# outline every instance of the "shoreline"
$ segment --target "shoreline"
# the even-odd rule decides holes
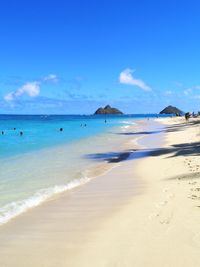
[[[13,263],[16,266],[39,266],[43,264],[46,266],[56,266],[54,260],[59,260],[59,266],[65,266],[67,257],[67,263],[69,259],[77,258],[71,250],[73,246],[73,251],[85,245],[93,235],[96,229],[100,228],[111,215],[114,214],[130,201],[131,198],[139,194],[143,191],[143,185],[142,181],[130,175],[140,159],[141,155],[137,158],[136,154],[140,152],[138,150],[133,152],[129,151],[131,157],[116,163],[116,167],[101,175],[90,180],[90,182],[53,198],[34,209],[29,210],[28,212],[24,213],[0,227],[0,261],[1,265],[6,264],[12,266]],[[46,252],[51,253],[57,250],[62,252],[64,242],[68,243],[64,247],[68,247],[64,254],[59,252],[50,260],[47,256]],[[134,149],[135,147],[135,138],[130,137],[128,142],[124,145],[124,149],[130,148],[131,141],[134,140]],[[37,263],[32,257],[36,252],[38,254]],[[31,262],[27,263],[24,256],[31,258]],[[13,234],[16,238],[16,241],[11,241]],[[44,248],[44,251],[38,251],[38,247]],[[50,245],[47,240],[52,240],[53,244]],[[132,162],[132,156],[135,157],[135,163]],[[14,255],[11,260],[9,256],[10,254]],[[49,237],[46,241],[43,237]],[[144,133],[143,138],[147,138]],[[6,262],[12,260],[11,263]],[[127,174],[124,178],[121,177]]]
[[[199,193],[200,183],[199,179],[200,161],[198,157],[200,151],[199,138],[199,120],[192,120],[187,124],[182,117],[157,121],[165,124],[166,131],[162,132],[163,126],[154,131],[150,129],[144,133],[145,139],[141,139],[142,147],[125,160],[120,162],[119,166],[61,197],[55,198],[9,222],[0,228],[0,262],[1,266],[31,267],[36,266],[52,267],[57,266],[83,267],[94,266],[100,267],[133,266],[139,267],[158,266],[196,267],[200,265],[199,252],[200,247],[199,206]],[[132,150],[131,141],[124,149]],[[150,149],[145,149],[146,141]],[[144,152],[149,152],[144,157]]]
[[[29,198],[24,199],[6,204],[6,205],[0,208],[0,226],[18,217],[23,213],[28,211],[41,205],[45,202],[58,197],[67,192],[85,184],[99,176],[104,174],[116,167],[116,165],[127,158],[131,152],[129,151],[124,153],[123,151],[125,147],[129,141],[131,137],[126,136],[127,131],[135,131],[138,129],[142,129],[147,126],[145,120],[139,120],[135,122],[131,120],[129,125],[115,127],[106,132],[93,137],[94,140],[111,138],[110,145],[111,151],[115,149],[118,144],[118,151],[112,154],[107,153],[104,147],[104,153],[95,154],[88,154],[88,162],[85,162],[84,169],[83,166],[79,175],[71,180],[68,181],[63,179],[63,183],[58,183],[49,187],[38,189],[34,194],[29,196]],[[61,153],[69,150],[68,145],[60,145],[54,147],[47,150],[43,150],[43,149],[36,154],[34,152],[20,156],[17,160],[16,164],[20,166],[23,161],[24,156],[30,163],[37,156],[37,158],[43,158],[48,157],[48,154],[53,154],[58,153],[55,151],[61,151]],[[78,141],[80,142],[70,144],[71,149],[78,150],[81,145],[82,140]],[[135,147],[137,146],[137,140],[143,136],[138,137],[134,137]],[[94,159],[98,154],[98,156],[102,155],[102,159]],[[66,176],[66,173],[58,173],[55,175],[59,176],[60,174]],[[118,134],[125,137],[121,138],[116,137]],[[88,143],[87,139],[90,140],[90,137],[83,141]],[[39,172],[42,166],[41,165],[38,169]],[[111,133],[112,137],[109,137],[109,133]],[[6,165],[4,169],[9,169]],[[10,164],[11,157],[8,162]]]

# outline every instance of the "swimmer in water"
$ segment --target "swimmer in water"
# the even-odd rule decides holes
[[[3,134],[1,135],[4,135],[4,131],[0,132]]]
[[[63,130],[63,128],[60,128],[60,132],[64,131]]]
[[[22,130],[21,132],[20,130],[20,136],[24,135],[23,134]]]

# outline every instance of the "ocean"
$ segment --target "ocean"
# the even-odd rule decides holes
[[[99,169],[103,169],[105,162],[93,160],[93,155],[116,152],[116,147],[120,149],[120,145],[125,141],[126,135],[120,134],[126,131],[130,124],[137,124],[138,120],[150,118],[156,118],[157,114],[148,114],[146,115],[101,115],[97,116],[71,115],[0,115],[0,224],[6,223],[11,219],[51,198],[55,195],[74,188],[89,181],[93,177],[99,173]]]

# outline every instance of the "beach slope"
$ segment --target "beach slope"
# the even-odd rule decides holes
[[[11,222],[0,229],[0,266],[72,266],[76,267],[93,266],[97,267],[136,266],[147,267],[174,266],[178,267],[191,266],[200,266],[200,259],[199,255],[200,247],[200,163],[199,154],[200,150],[199,121],[193,120],[187,123],[181,118],[159,120],[165,124],[165,131],[145,132],[144,138],[140,139],[140,150],[135,154],[139,156],[134,158],[134,153],[126,160],[121,162],[119,166],[107,173],[95,179],[74,193],[47,203],[19,217],[15,222]],[[162,137],[162,143],[155,141]]]

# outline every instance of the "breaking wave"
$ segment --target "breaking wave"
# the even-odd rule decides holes
[[[88,182],[91,178],[85,177],[82,178],[74,180],[65,185],[57,185],[53,187],[42,189],[38,191],[32,196],[26,199],[14,202],[9,203],[2,207],[0,207],[0,225],[3,224],[7,223],[8,221],[21,214],[34,207],[38,206],[45,201],[52,197],[53,195],[67,191],[84,184]]]

